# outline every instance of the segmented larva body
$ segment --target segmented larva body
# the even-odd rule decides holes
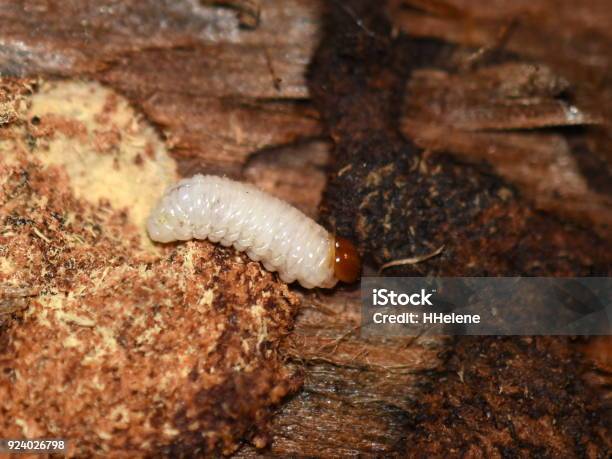
[[[215,176],[198,175],[181,181],[167,190],[147,221],[148,233],[153,241],[168,242],[176,240],[205,239],[227,246],[233,245],[238,251],[245,251],[251,259],[262,262],[266,270],[277,271],[284,282],[290,283],[296,280],[305,288],[322,287],[332,288],[339,280],[352,283],[359,277],[360,269],[359,257],[353,245],[345,239],[332,236],[321,226],[292,206],[250,185]]]

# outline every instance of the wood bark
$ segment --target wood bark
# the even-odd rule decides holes
[[[366,273],[374,273],[386,261],[428,253],[443,244],[449,248],[438,258],[394,273],[469,275],[610,275],[612,249],[612,15],[606,0],[519,2],[446,0],[433,2],[411,0],[383,2],[296,0],[229,1],[4,1],[0,1],[0,69],[3,75],[26,78],[98,81],[125,97],[163,137],[183,176],[199,172],[223,174],[253,182],[356,240],[367,262]],[[609,339],[583,340],[564,338],[491,338],[362,339],[359,334],[359,288],[347,285],[332,292],[295,291],[301,297],[301,311],[281,350],[285,361],[304,375],[304,386],[282,404],[271,422],[268,448],[261,450],[246,442],[236,456],[380,456],[605,457],[610,453],[609,396],[605,390],[612,368]]]

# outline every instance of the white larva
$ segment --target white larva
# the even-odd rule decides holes
[[[322,287],[332,288],[339,280],[351,282],[357,278],[360,267],[359,259],[352,244],[344,239],[332,236],[321,226],[295,208],[251,185],[215,176],[197,175],[181,181],[167,190],[149,217],[147,224],[148,233],[153,241],[168,242],[176,240],[205,239],[227,246],[233,245],[238,251],[245,251],[251,259],[262,262],[266,269],[278,272],[283,281],[289,283],[296,280],[305,288]]]

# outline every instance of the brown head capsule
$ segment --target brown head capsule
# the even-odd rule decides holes
[[[335,235],[334,242],[334,275],[339,280],[348,283],[352,283],[359,279],[361,272],[361,262],[360,257],[353,243],[346,239]]]

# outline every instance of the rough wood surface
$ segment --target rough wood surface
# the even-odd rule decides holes
[[[365,269],[372,273],[384,261],[437,248],[444,233],[452,234],[457,247],[418,269],[452,273],[549,274],[605,273],[609,268],[611,214],[612,102],[612,16],[604,0],[522,2],[458,1],[322,2],[313,0],[211,1],[23,1],[0,1],[0,69],[3,75],[99,81],[126,98],[161,134],[182,176],[201,171],[227,174],[252,181],[316,217],[323,198],[323,218],[336,229],[358,228],[360,247],[372,264]],[[324,456],[354,455],[523,456],[606,457],[610,449],[605,387],[610,369],[609,339],[583,342],[565,339],[365,340],[359,337],[359,291],[354,287],[343,287],[331,293],[298,291],[302,305],[294,330],[284,341],[281,355],[304,372],[304,386],[279,409],[272,421],[267,450],[244,444],[237,456]],[[441,183],[438,167],[455,204],[468,196],[485,198],[465,217],[448,202],[440,226],[421,224],[418,237],[399,239],[383,228],[378,234],[368,224],[354,225],[353,204],[359,195],[336,185],[344,167],[361,159],[368,161],[385,149],[383,156],[360,172],[373,172],[370,191],[403,189],[421,200],[424,188]],[[421,189],[393,179],[404,173],[402,153],[425,158],[413,172]],[[246,424],[225,437],[227,451],[246,430]],[[22,307],[26,300],[0,298],[0,306]],[[16,120],[10,97],[1,123]],[[370,205],[373,210],[386,208],[384,197]],[[389,212],[394,225],[405,214]],[[265,443],[265,432],[254,440],[259,447]],[[4,83],[9,94],[22,90]],[[409,229],[396,227],[396,234],[409,234]],[[483,237],[485,229],[496,237]]]
[[[70,438],[69,457],[111,456],[115,457],[193,455],[234,452],[245,438],[264,445],[270,408],[299,386],[300,377],[278,351],[280,340],[291,330],[298,300],[283,283],[248,258],[204,241],[153,247],[142,228],[158,189],[176,180],[175,166],[156,134],[121,97],[97,84],[64,82],[23,85],[13,92],[13,107],[0,135],[0,403],[0,437],[5,438]],[[17,83],[3,89],[15,90]]]

